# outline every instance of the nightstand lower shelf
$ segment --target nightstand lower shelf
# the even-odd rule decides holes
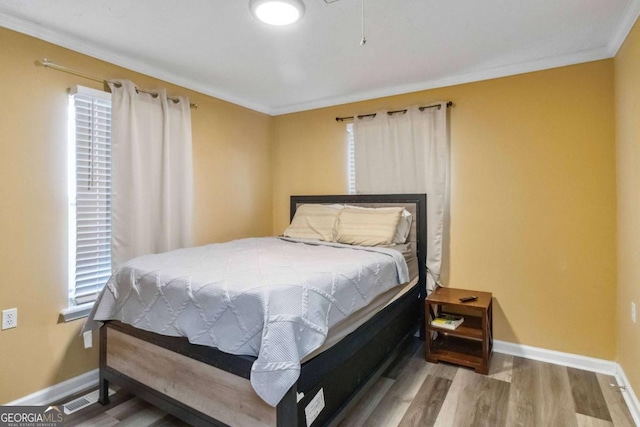
[[[458,364],[476,369],[482,368],[484,364],[484,360],[482,354],[482,342],[468,339],[461,338],[449,335],[444,335],[442,331],[438,331],[438,337],[431,340],[430,354],[426,357],[428,361],[434,363],[441,361]]]

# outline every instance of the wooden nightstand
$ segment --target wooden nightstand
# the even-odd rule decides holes
[[[492,293],[441,287],[432,292],[425,301],[425,318],[427,335],[426,344],[426,360],[435,363],[443,361],[474,368],[477,373],[487,374],[493,347]],[[464,322],[454,330],[444,329],[430,325],[432,319],[442,312],[459,314],[464,317]],[[472,295],[478,296],[477,300],[464,303],[460,302],[459,298],[466,297]]]

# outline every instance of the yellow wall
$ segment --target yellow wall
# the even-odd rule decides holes
[[[201,107],[192,111],[195,195],[195,239],[198,244],[241,237],[270,234],[272,226],[270,143],[273,119],[265,115],[147,77],[5,29],[0,28],[0,233],[0,309],[18,307],[19,328],[0,332],[0,404],[19,398],[97,367],[97,349],[84,350],[78,334],[83,322],[59,323],[59,312],[67,303],[67,228],[66,151],[67,89],[76,84],[102,89],[101,84],[34,65],[36,59],[43,58],[99,76],[130,79],[143,88],[167,87],[169,93],[188,96]]]
[[[455,105],[450,109],[452,181],[451,186],[451,245],[445,280],[449,286],[490,291],[495,295],[495,334],[497,339],[539,347],[611,360],[615,358],[615,323],[604,319],[613,319],[616,313],[615,176],[613,60],[606,60],[511,77],[391,97],[276,117],[273,155],[274,233],[282,232],[288,221],[288,199],[291,194],[343,193],[347,191],[345,124],[335,122],[334,117],[375,111],[381,108],[395,109],[441,100],[452,100]]]
[[[632,323],[630,314],[632,301],[640,308],[640,76],[640,22],[636,22],[635,26],[616,56],[614,64],[615,72],[616,132],[617,156],[617,198],[618,206],[617,213],[618,235],[617,247],[618,253],[618,349],[618,360],[629,380],[636,394],[640,393],[640,316],[636,324]]]
[[[450,241],[444,275],[447,285],[492,291],[495,297],[495,330],[497,339],[612,360],[618,358],[638,391],[638,327],[628,322],[628,300],[633,297],[640,304],[637,286],[640,270],[633,264],[640,250],[640,231],[633,221],[640,215],[640,199],[634,186],[640,179],[631,162],[638,156],[638,126],[640,86],[632,76],[640,71],[640,30],[636,28],[615,60],[616,96],[614,100],[614,60],[607,60],[510,77],[280,116],[273,118],[81,55],[32,38],[0,28],[0,136],[0,266],[5,282],[0,287],[0,309],[19,307],[19,328],[0,332],[0,403],[10,401],[97,367],[97,351],[83,349],[78,334],[82,322],[58,323],[58,313],[66,304],[66,120],[67,88],[77,83],[100,89],[102,85],[33,65],[36,59],[45,57],[70,67],[108,78],[130,78],[143,88],[167,87],[169,93],[189,95],[201,107],[193,112],[196,244],[281,232],[288,222],[289,195],[346,193],[346,147],[344,123],[336,123],[334,117],[446,100],[456,103],[450,111],[452,172]],[[618,208],[620,260],[616,261],[616,166],[614,142],[614,103],[618,112]],[[620,311],[618,344],[615,324],[601,319],[611,319]],[[616,300],[616,264],[620,273],[620,296]]]

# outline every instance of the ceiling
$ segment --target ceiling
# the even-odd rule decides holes
[[[275,115],[373,98],[521,73],[613,57],[640,13],[640,0],[365,0],[366,45],[360,46],[362,0],[342,0],[329,4],[322,0],[303,0],[307,10],[301,22],[288,27],[271,27],[254,19],[249,11],[248,0],[0,0],[0,25],[182,86],[268,114]]]

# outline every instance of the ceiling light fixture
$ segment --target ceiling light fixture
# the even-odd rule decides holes
[[[257,19],[265,23],[276,26],[280,26],[292,24],[300,20],[304,14],[305,6],[301,0],[250,0],[249,6],[252,13]]]

